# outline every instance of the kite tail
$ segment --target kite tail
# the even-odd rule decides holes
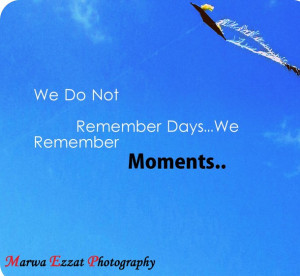
[[[275,53],[269,45],[265,43],[264,39],[260,35],[259,31],[255,31],[249,30],[247,25],[243,25],[241,26],[236,22],[232,20],[228,19],[224,19],[219,21],[218,20],[217,24],[234,30],[247,37],[250,38],[257,43],[263,48],[263,50],[259,50],[254,47],[249,45],[246,41],[247,40],[242,38],[227,40],[227,41],[239,47],[250,51],[258,55],[260,55],[270,59],[284,66],[287,64],[287,59]]]
[[[286,58],[279,55],[274,52],[272,48],[268,45],[260,35],[259,31],[255,31],[249,30],[247,25],[243,25],[241,26],[236,22],[232,20],[228,19],[224,19],[217,22],[216,24],[224,27],[229,28],[245,36],[245,38],[239,38],[227,39],[227,42],[231,43],[243,49],[245,49],[254,53],[272,60],[286,67],[289,71],[293,71],[295,73],[300,77],[300,69],[295,66],[289,64]],[[258,50],[258,49],[248,44],[246,38],[249,38],[254,41],[262,47],[262,50]]]

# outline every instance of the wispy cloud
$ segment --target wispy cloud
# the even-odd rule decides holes
[[[146,22],[149,14],[149,2],[142,0],[118,0],[114,1],[84,0],[30,0],[36,4],[46,4],[50,6],[55,13],[63,19],[67,18],[72,20],[94,43],[99,43],[105,41],[111,41],[111,34],[109,33],[109,29],[112,25],[116,26],[116,24],[111,23],[110,17],[108,16],[108,12],[112,12],[115,9],[119,9],[119,11],[127,11],[126,16],[131,20],[144,23]]]
[[[56,0],[51,1],[49,0],[31,0],[35,3],[40,3],[44,2],[50,4],[57,13],[70,16],[94,43],[97,43],[108,40],[108,36],[104,35],[100,20],[99,8],[96,0],[70,0],[63,2]]]
[[[88,29],[92,27],[94,21],[98,22],[99,20],[99,16],[97,12],[95,10],[92,5],[92,2],[87,0],[73,0],[70,6],[70,9],[72,14],[72,18],[81,24],[86,28]]]
[[[72,0],[69,6],[70,11],[71,13],[71,17],[79,24],[83,27],[87,34],[92,40],[93,42],[98,43],[105,40],[106,36],[99,30],[99,26],[100,16],[98,11],[97,10],[94,0]]]
[[[293,129],[288,126],[288,124],[287,120],[284,120],[279,126],[276,131],[268,132],[264,132],[264,137],[269,139],[273,141],[274,143],[285,146],[292,146],[296,147],[296,151],[300,149],[300,128],[293,128]],[[300,165],[298,165],[293,171],[285,174],[286,178],[291,178],[295,177],[300,176]]]
[[[299,146],[300,146],[300,130],[297,130],[297,132],[293,133],[291,131],[285,132],[267,132],[263,135],[267,138],[271,138],[270,139],[277,143],[286,144],[293,144]]]
[[[280,126],[280,128],[276,131],[270,132],[266,132],[264,133],[264,137],[271,139],[274,142],[281,144],[290,145],[294,145],[300,147],[300,128],[293,129],[289,129],[286,121],[283,121]]]

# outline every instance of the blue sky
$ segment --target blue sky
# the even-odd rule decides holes
[[[299,255],[300,145],[299,77],[274,62],[241,49],[225,42],[205,26],[189,2],[131,0],[127,1],[42,1],[18,1],[11,4],[4,10],[0,20],[0,89],[1,170],[0,175],[0,265],[5,275],[120,275],[118,270],[68,269],[48,269],[4,268],[6,256],[12,255],[27,259],[46,259],[58,253],[66,258],[85,258],[97,254],[110,258],[143,258],[148,255],[156,260],[156,267],[150,272],[140,270],[139,275],[295,275],[300,275]],[[129,121],[164,122],[169,119],[184,122],[212,122],[216,120],[229,120],[241,125],[238,134],[212,134],[191,136],[187,134],[122,134],[120,147],[115,150],[36,150],[33,143],[35,135],[50,137],[74,137],[78,119],[94,122],[102,121],[117,122]],[[211,1],[215,8],[212,17],[216,19],[229,18],[260,32],[274,50],[284,56],[293,64],[300,65],[299,44],[299,22],[300,3],[290,0],[288,4],[280,1],[255,1]],[[128,171],[128,154],[141,152],[148,156],[197,156],[201,154],[213,156],[227,164],[225,171]],[[95,88],[120,91],[120,101],[115,104],[48,102],[35,102],[34,88],[89,90]],[[133,275],[132,270],[126,270],[123,275]]]

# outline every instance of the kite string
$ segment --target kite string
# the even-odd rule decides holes
[[[195,26],[188,29],[177,37],[170,41],[165,44],[154,51],[150,54],[145,57],[138,65],[140,65],[151,59],[159,54],[159,52],[163,51],[164,50],[175,43],[180,41],[186,36],[190,34],[196,30],[201,25],[200,23]]]

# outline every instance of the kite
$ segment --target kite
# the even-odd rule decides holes
[[[205,23],[219,35],[226,40],[226,39],[220,27],[212,20],[205,11],[206,10],[208,10],[213,11],[214,7],[210,5],[206,4],[200,7],[198,5],[191,3],[195,9],[199,12],[201,17],[202,17],[204,23]]]
[[[247,25],[239,26],[238,23],[229,19],[225,19],[215,22],[207,15],[206,10],[213,11],[214,7],[208,4],[203,5],[200,7],[195,4],[191,3],[194,7],[200,14],[204,22],[210,27],[219,35],[223,37],[226,41],[235,45],[243,49],[245,49],[253,53],[267,58],[281,65],[286,67],[289,71],[293,71],[295,73],[300,77],[300,69],[295,66],[288,64],[287,58],[281,57],[278,53],[277,55],[269,45],[265,43],[264,39],[260,36],[259,31],[253,31],[249,29]],[[242,35],[242,37],[230,39],[226,39],[223,32],[221,27],[228,28],[236,32],[240,35]],[[251,45],[251,43],[255,43],[257,45]],[[260,49],[256,49],[259,45]]]

